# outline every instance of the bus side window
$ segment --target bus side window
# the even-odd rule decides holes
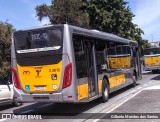
[[[124,58],[124,69],[129,69],[131,66],[131,49],[129,45],[124,45],[123,47],[122,45],[122,49]]]
[[[119,69],[124,69],[124,58],[122,50],[122,45],[118,45],[117,47],[116,45],[116,59],[115,57],[116,67],[114,68]]]
[[[76,68],[77,74],[77,78],[82,78],[87,76],[87,69],[86,71],[87,67],[87,63],[86,58],[83,47],[83,37],[81,36],[74,35],[73,38],[74,51],[75,57]]]
[[[96,54],[97,66],[98,74],[101,74],[103,69],[106,69],[107,67],[107,63],[105,59],[104,51],[106,47],[105,41],[101,40],[96,40],[95,44]]]
[[[105,48],[106,60],[108,64],[108,68],[111,69],[116,69],[116,63],[117,63],[115,59],[116,53],[116,48],[114,47],[110,47],[106,49]]]

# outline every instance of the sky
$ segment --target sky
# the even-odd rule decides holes
[[[48,19],[43,19],[43,21],[42,22],[38,21],[38,17],[36,15],[35,7],[44,3],[48,5],[52,4],[51,3],[51,0],[0,0],[0,21],[7,21],[13,25],[16,30],[38,26],[40,26],[49,23]]]
[[[149,40],[150,42],[155,41],[160,41],[160,30],[159,32],[160,24],[160,0],[124,0],[130,3],[128,5],[130,6],[131,10],[135,16],[133,19],[133,23],[137,24],[144,32],[143,38]]]
[[[52,4],[51,3],[51,0],[0,0],[0,21],[7,21],[13,25],[16,30],[18,30],[33,27],[37,26],[41,26],[50,22],[49,21],[48,19],[43,19],[43,21],[42,22],[38,21],[38,17],[36,17],[36,14],[35,7],[44,3],[48,5]],[[160,5],[160,0],[124,0],[127,1],[129,6],[130,6],[131,10],[135,16],[133,19],[133,23],[138,25],[144,32],[143,39],[146,39],[150,41],[150,42],[155,41],[160,41],[160,30],[159,32],[160,24],[160,9],[159,11]]]

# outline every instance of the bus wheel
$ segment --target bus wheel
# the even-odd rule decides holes
[[[15,101],[11,104],[16,107],[23,105],[21,104],[23,103],[16,102]]]
[[[13,97],[13,100],[12,105],[16,107],[23,105],[22,104],[21,102],[16,102]]]
[[[109,97],[109,87],[108,83],[106,79],[104,79],[102,83],[102,99],[101,99],[103,103],[104,101],[104,103],[108,101]]]

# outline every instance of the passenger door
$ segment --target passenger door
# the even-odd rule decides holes
[[[97,79],[98,79],[97,76],[96,66],[95,55],[94,41],[90,39],[84,37],[80,35],[74,35],[73,38],[73,42],[75,58],[76,70],[77,80],[77,84],[78,100],[85,100],[94,96],[98,94]]]
[[[141,73],[141,67],[140,56],[139,51],[137,47],[133,47],[133,59],[134,61],[133,66],[136,71],[137,76],[136,74],[136,76],[137,80],[142,78]],[[153,64],[153,61],[152,62]]]
[[[98,83],[97,79],[98,81],[97,74],[96,64],[95,51],[95,45],[93,41],[89,40],[86,39],[84,42],[84,47],[86,55],[87,63],[87,74],[88,74],[87,78],[89,89],[89,97],[92,97],[98,95]]]

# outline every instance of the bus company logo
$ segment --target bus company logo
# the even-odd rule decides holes
[[[41,70],[39,68],[37,71],[36,69],[37,75],[36,77],[41,77],[40,74]]]
[[[23,71],[23,74],[26,75],[30,75],[30,71]]]

